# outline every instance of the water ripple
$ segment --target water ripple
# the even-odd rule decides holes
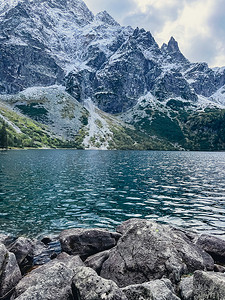
[[[28,151],[16,151],[0,152],[0,231],[17,235],[22,234],[30,236],[44,235],[51,232],[56,233],[65,228],[78,227],[101,227],[112,229],[121,222],[131,217],[152,219],[158,221],[218,235],[225,237],[225,219],[224,215],[225,207],[225,153],[178,152],[130,151],[86,151],[64,150],[32,150]]]

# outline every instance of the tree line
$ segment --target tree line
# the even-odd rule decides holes
[[[3,122],[2,127],[0,129],[0,148],[7,149],[8,147],[8,135],[7,131],[6,124],[7,123]]]

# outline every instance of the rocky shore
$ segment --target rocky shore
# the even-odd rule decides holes
[[[55,240],[47,237],[40,241],[23,237],[15,238],[2,234],[0,238],[0,300],[7,300],[103,300],[207,300],[225,300],[225,241],[218,238],[204,234],[200,235],[173,227],[146,220],[136,219],[131,219],[118,226],[114,232],[102,229],[83,229],[79,228],[64,230]]]

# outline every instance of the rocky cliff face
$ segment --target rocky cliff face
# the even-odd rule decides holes
[[[207,107],[225,108],[225,100],[223,91],[225,87],[225,68],[210,69],[206,63],[191,63],[181,52],[177,42],[172,36],[168,43],[159,47],[151,33],[143,29],[120,26],[105,10],[94,16],[82,0],[17,0],[9,3],[5,0],[0,5],[0,94],[13,94],[13,107],[18,107],[15,98],[19,101],[21,95],[17,93],[33,87],[47,87],[55,85],[64,86],[63,93],[68,92],[75,103],[79,102],[87,108],[94,107],[110,114],[122,114],[119,120],[124,120],[137,129],[152,134],[152,122],[158,115],[162,115],[162,107],[165,118],[180,128],[181,132],[186,132],[186,119],[180,119],[180,111],[177,118],[177,110],[185,110],[185,114],[189,115],[200,109]],[[62,125],[60,120],[60,129],[56,126],[52,129],[66,138],[73,136],[73,129],[71,124]],[[57,102],[52,100],[48,105],[48,111],[52,113]],[[54,123],[57,117],[50,114],[53,119],[49,120],[49,124]],[[95,124],[90,116],[88,131],[92,131],[90,123]],[[74,126],[74,135],[80,130],[80,126]],[[36,98],[36,104],[40,102]]]

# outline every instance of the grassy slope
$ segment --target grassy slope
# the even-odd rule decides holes
[[[186,103],[176,100],[169,100],[165,106],[146,101],[145,106],[138,106],[131,111],[129,121],[125,120],[130,125],[126,125],[116,117],[101,112],[101,116],[105,121],[110,131],[109,136],[92,136],[90,143],[90,147],[101,148],[101,144],[108,140],[108,149],[156,150],[208,150],[212,151],[219,150],[225,150],[225,110],[217,108],[207,108],[203,110],[199,110],[193,109],[188,102]],[[81,122],[82,126],[79,130],[75,129],[73,139],[65,140],[52,133],[48,126],[40,123],[13,110],[8,106],[0,101],[0,114],[10,122],[11,122],[21,130],[20,134],[7,123],[8,147],[25,148],[40,148],[44,147],[55,148],[63,148],[63,147],[80,149],[84,148],[83,141],[87,134],[88,112],[84,111],[81,115]],[[99,127],[99,134],[101,135],[103,123],[96,119],[96,126]],[[0,129],[4,120],[0,116]],[[46,112],[39,111],[41,121],[42,113]],[[122,117],[126,119],[127,113]]]
[[[0,102],[0,114],[7,120],[5,121],[0,115],[0,129],[4,121],[6,123],[8,142],[8,148],[43,148],[47,147],[51,148],[62,147],[72,147],[81,148],[81,145],[79,141],[74,141],[73,143],[61,140],[61,139],[55,136],[48,130],[47,126],[41,124],[21,114],[14,111],[8,106]],[[15,130],[10,124],[10,123],[14,124],[19,130],[20,128],[21,133]]]
[[[187,103],[183,103],[180,101],[172,100],[167,103],[166,108],[162,109],[157,109],[151,105],[145,109],[145,116],[132,122],[132,123],[138,131],[141,131],[150,136],[154,135],[161,139],[166,143],[176,145],[186,150],[209,151],[225,150],[225,110],[217,108],[206,108],[203,110],[196,110]]]

